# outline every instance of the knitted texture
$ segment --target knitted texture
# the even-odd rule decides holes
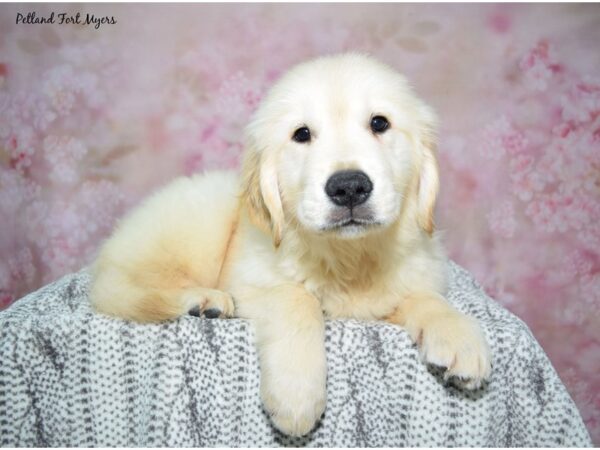
[[[21,299],[0,315],[0,445],[5,446],[233,446],[389,446],[524,446],[591,446],[591,441],[576,408],[550,362],[524,323],[487,297],[471,276],[463,269],[451,262],[451,282],[448,300],[460,310],[480,320],[494,356],[491,381],[475,392],[463,391],[443,381],[443,371],[423,365],[405,330],[390,324],[349,320],[327,321],[326,342],[328,369],[326,411],[316,429],[304,438],[290,438],[273,429],[259,399],[259,369],[250,323],[240,319],[219,320],[188,316],[159,324],[143,325],[94,314],[88,300],[89,273],[85,270],[65,277]]]

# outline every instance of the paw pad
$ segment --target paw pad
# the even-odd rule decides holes
[[[189,315],[197,317],[200,317],[202,311],[201,310],[199,306],[193,306],[188,312]]]
[[[204,316],[209,319],[219,318],[221,316],[222,312],[220,309],[215,308],[211,308],[204,311]]]

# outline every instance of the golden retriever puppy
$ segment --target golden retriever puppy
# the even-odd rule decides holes
[[[324,318],[380,319],[403,326],[418,345],[425,362],[447,368],[447,375],[462,379],[468,388],[477,387],[490,373],[490,353],[479,324],[452,307],[444,298],[447,281],[445,253],[434,233],[433,212],[438,190],[435,138],[436,118],[431,109],[416,97],[403,77],[387,66],[358,53],[319,58],[295,67],[275,85],[259,107],[247,129],[246,154],[240,179],[234,173],[217,172],[180,178],[151,197],[122,221],[112,237],[105,243],[94,266],[91,300],[99,312],[142,322],[172,319],[194,309],[219,309],[223,315],[250,319],[255,327],[260,364],[262,400],[275,425],[286,434],[301,435],[308,433],[324,411],[326,398],[326,358],[324,344]]]

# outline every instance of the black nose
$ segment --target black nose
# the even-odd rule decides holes
[[[368,198],[373,188],[372,182],[364,172],[355,170],[337,171],[328,179],[325,188],[326,193],[336,205],[349,207],[351,208],[365,202]]]

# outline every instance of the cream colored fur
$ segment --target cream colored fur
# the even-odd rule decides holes
[[[230,172],[215,172],[177,180],[151,197],[125,219],[104,245],[95,265],[91,297],[96,309],[107,314],[144,322],[170,319],[186,313],[191,307],[218,308],[227,316],[234,315],[251,320],[255,327],[261,368],[261,397],[276,426],[287,434],[302,435],[311,430],[325,408],[326,363],[324,345],[324,317],[348,317],[386,320],[403,326],[418,344],[425,362],[447,367],[447,375],[463,379],[467,388],[477,387],[490,373],[490,352],[478,323],[454,309],[443,299],[446,288],[446,258],[433,228],[433,212],[438,189],[438,172],[435,147],[435,114],[415,96],[405,80],[392,69],[365,56],[348,54],[322,58],[297,66],[276,84],[259,108],[247,130],[247,148],[241,178]],[[373,218],[372,224],[331,228],[331,216],[341,213],[323,191],[329,175],[341,169],[362,169],[373,181],[374,189],[365,205]],[[373,115],[387,116],[392,126],[383,134],[374,134],[368,126]],[[297,143],[291,138],[296,128],[308,125],[314,138],[308,143]]]

